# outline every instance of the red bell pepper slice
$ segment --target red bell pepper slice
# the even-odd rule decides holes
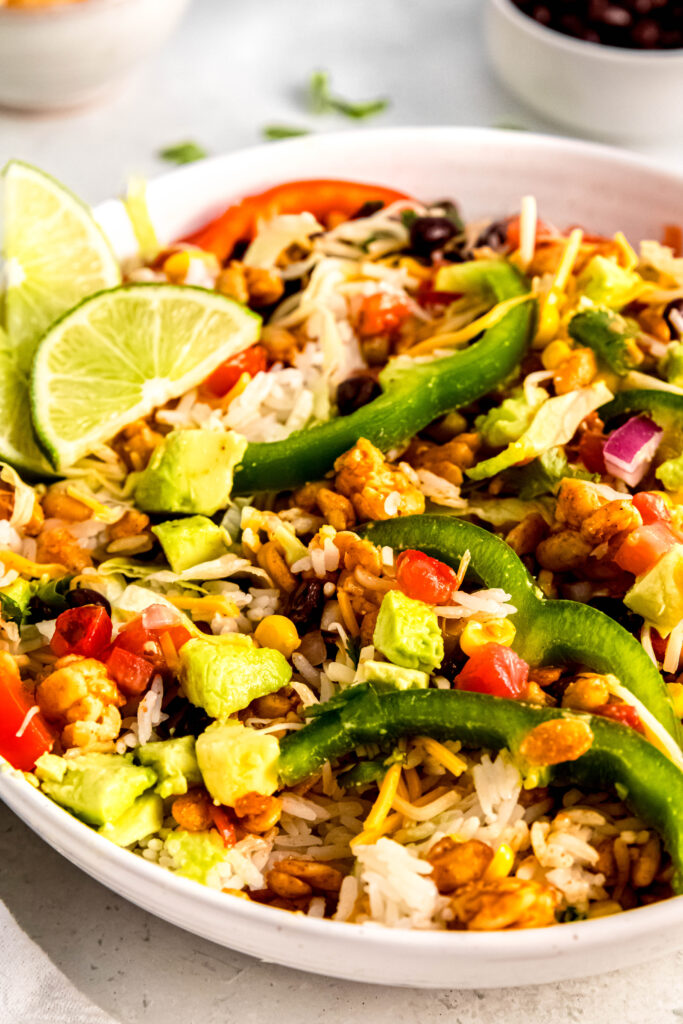
[[[0,655],[0,754],[16,769],[23,771],[31,771],[34,767],[37,759],[52,748],[55,738],[49,726],[40,712],[34,712],[27,721],[27,717],[36,703],[23,687],[19,672],[13,658],[3,651]]]
[[[314,179],[287,182],[255,195],[248,196],[239,202],[230,206],[218,217],[183,240],[213,253],[221,260],[227,259],[238,242],[251,240],[256,232],[259,221],[267,220],[279,215],[309,212],[323,223],[331,213],[338,213],[349,218],[367,203],[380,201],[387,205],[399,200],[408,198],[404,193],[380,186],[330,179]]]
[[[204,383],[205,388],[216,396],[221,397],[225,395],[236,385],[243,373],[247,373],[253,378],[258,372],[267,371],[267,358],[265,349],[260,345],[254,345],[223,363],[210,375]]]

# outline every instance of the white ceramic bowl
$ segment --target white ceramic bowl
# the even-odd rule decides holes
[[[654,51],[630,50],[579,40],[543,26],[521,11],[509,0],[486,0],[485,30],[490,58],[504,84],[531,107],[552,121],[594,137],[613,140],[648,139],[676,135],[683,127],[683,50]]]
[[[191,0],[85,0],[79,3],[59,3],[39,8],[0,7],[0,105],[30,111],[59,110],[97,101],[117,89],[148,56],[161,47],[182,16]]]
[[[0,774],[0,796],[35,831],[73,863],[135,903],[177,925],[219,943],[279,964],[359,981],[410,986],[480,988],[549,982],[629,966],[683,947],[683,899],[675,899],[605,919],[513,933],[419,933],[314,920],[223,895],[173,875],[109,843],[54,804],[7,767]],[[514,213],[523,194],[536,193],[541,214],[561,226],[580,223],[597,232],[625,231],[633,240],[659,236],[660,228],[683,208],[683,179],[635,157],[588,144],[519,133],[457,128],[403,128],[316,136],[269,145],[194,164],[150,183],[150,211],[161,239],[169,240],[193,229],[237,197],[295,178],[342,177],[393,186],[425,199],[456,198],[469,218]],[[96,214],[122,258],[134,252],[134,241],[120,202],[112,200],[99,207]]]

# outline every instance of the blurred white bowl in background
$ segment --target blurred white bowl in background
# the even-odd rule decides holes
[[[34,8],[0,7],[0,105],[28,111],[58,110],[96,101],[117,88],[150,54],[159,49],[176,26],[191,0],[84,0],[79,3],[62,3]]]
[[[504,84],[520,98],[548,119],[588,135],[615,140],[652,139],[675,134],[683,129],[683,50],[630,50],[579,40],[543,26],[519,10],[511,0],[487,0],[486,35],[490,58]]]

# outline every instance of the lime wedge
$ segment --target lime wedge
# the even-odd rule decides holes
[[[31,379],[32,414],[38,439],[55,468],[63,469],[114,436],[124,426],[200,383],[222,362],[253,344],[259,336],[261,319],[245,307],[217,293],[198,287],[151,283],[125,285],[88,298],[51,327],[36,350]]]
[[[10,161],[3,171],[4,253],[6,264],[7,292],[5,298],[5,325],[21,369],[28,371],[36,343],[53,321],[88,295],[119,284],[121,278],[119,266],[107,239],[85,205],[54,179],[33,167],[19,161]]]
[[[2,413],[0,417],[0,460],[8,462],[25,475],[32,477],[51,477],[55,474],[36,442],[29,413],[29,387],[26,375],[18,366],[15,354],[11,348],[6,334],[0,328],[0,409]]]

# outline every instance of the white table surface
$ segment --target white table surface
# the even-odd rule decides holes
[[[259,142],[264,124],[298,124],[322,130],[350,126],[335,119],[311,119],[303,107],[303,89],[313,68],[329,69],[340,92],[361,99],[389,95],[393,107],[371,124],[514,124],[535,130],[554,131],[498,86],[486,64],[480,34],[478,0],[206,0],[198,0],[170,46],[133,82],[100,108],[47,117],[0,114],[0,165],[10,156],[26,159],[57,175],[91,203],[120,192],[131,171],[153,176],[167,168],[155,155],[162,147],[191,138],[215,154]],[[338,1024],[361,1020],[377,1024],[452,1022],[458,1024],[551,1024],[562,1021],[608,1024],[674,1024],[683,1020],[683,954],[676,954],[633,971],[553,986],[481,992],[399,990],[328,980],[264,964],[191,936],[141,911],[80,873],[29,831],[6,809],[0,806],[0,895],[23,927],[79,989],[123,1024],[263,1024],[267,1021]],[[638,149],[683,167],[683,142],[673,141]]]

